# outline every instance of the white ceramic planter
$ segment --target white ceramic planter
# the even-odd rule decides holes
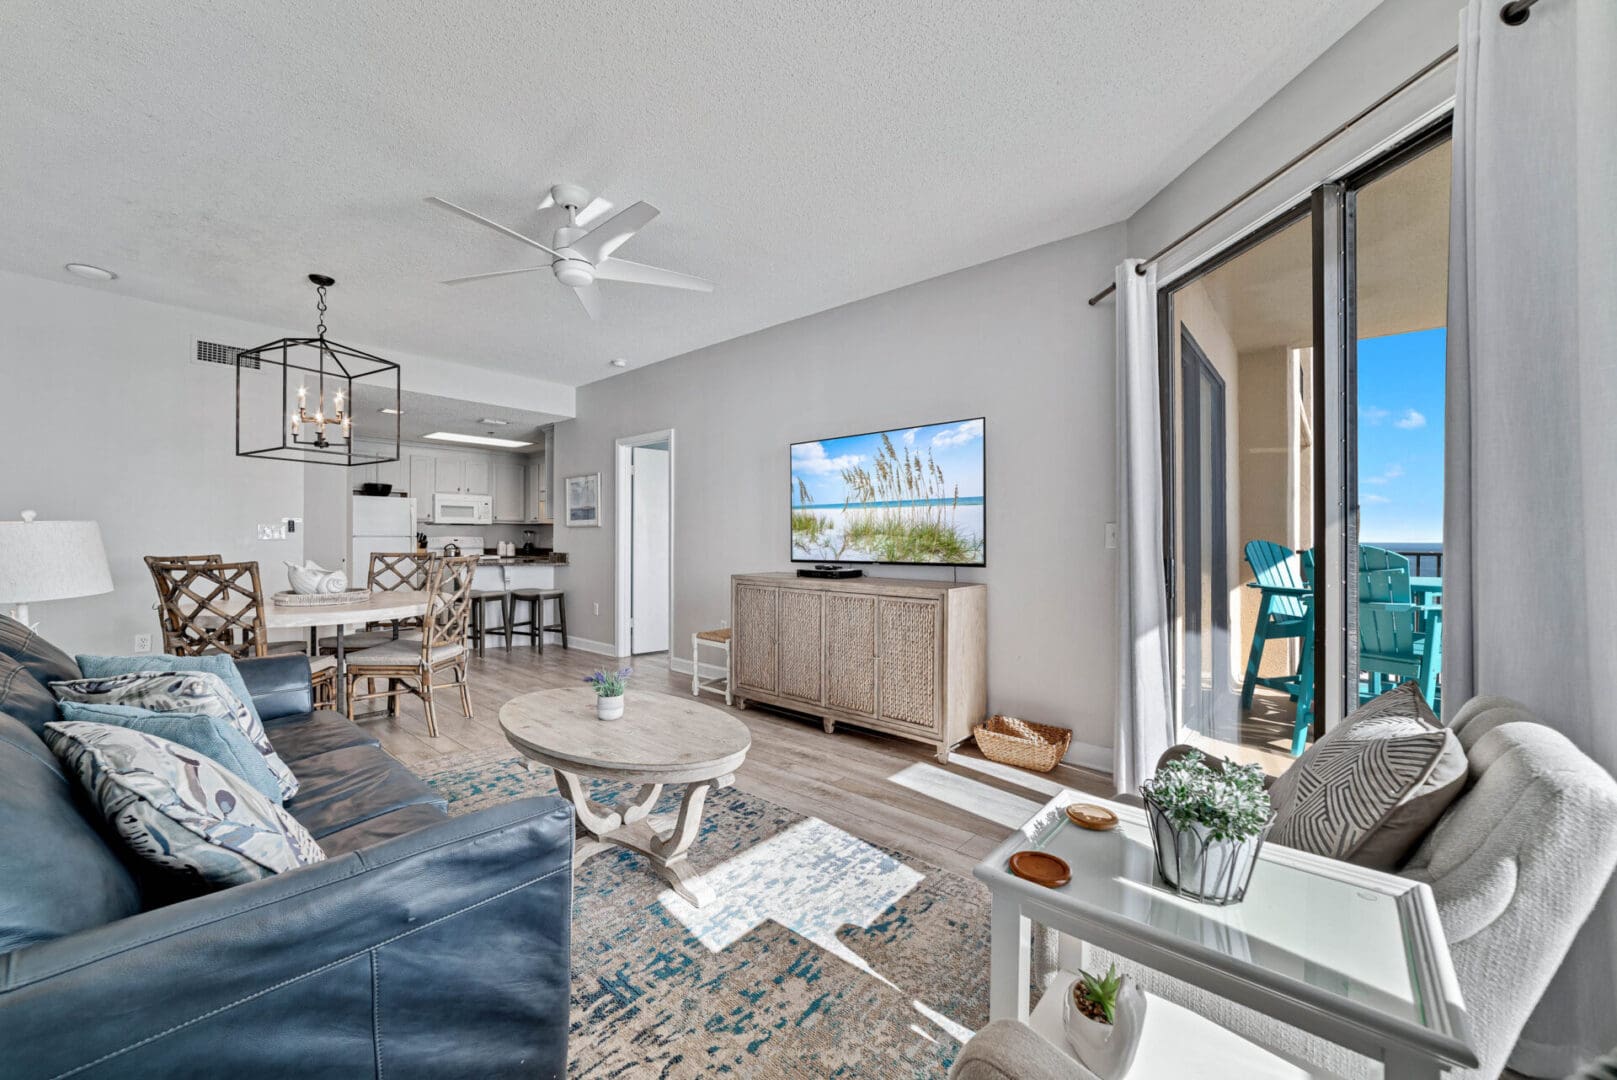
[[[622,717],[624,710],[624,694],[615,696],[597,696],[596,700],[597,708],[597,718],[603,720],[614,720]]]
[[[1068,1044],[1085,1067],[1101,1080],[1119,1080],[1127,1074],[1135,1057],[1143,1030],[1147,1001],[1144,992],[1125,974],[1115,1007],[1115,1024],[1108,1025],[1089,1018],[1075,1004],[1073,994],[1079,984],[1075,982],[1066,990],[1063,1005],[1063,1025]]]
[[[1267,830],[1243,840],[1209,840],[1209,828],[1199,823],[1177,828],[1163,814],[1150,813],[1160,873],[1168,885],[1184,894],[1218,903],[1237,902],[1242,899]]]

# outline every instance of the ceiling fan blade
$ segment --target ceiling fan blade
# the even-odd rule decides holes
[[[594,269],[596,280],[601,280],[659,286],[711,293],[715,287],[713,283],[697,277],[640,263],[615,258],[605,260],[596,265]]]
[[[632,205],[591,229],[587,234],[572,243],[570,247],[591,263],[597,263],[607,258],[619,247],[659,214],[656,208],[642,201]]]
[[[593,283],[585,286],[577,287],[573,289],[585,311],[593,321],[600,318],[601,310],[600,293]]]
[[[435,196],[428,196],[425,201],[445,209],[483,225],[514,239],[545,252],[556,258],[563,258],[555,250],[537,241],[462,207]]]
[[[477,274],[446,280],[440,283],[447,285],[458,285],[485,279],[552,269],[550,265],[545,266],[524,268]]]

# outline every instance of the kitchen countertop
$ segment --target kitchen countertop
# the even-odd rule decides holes
[[[542,565],[563,566],[568,565],[568,557],[566,553],[554,553],[550,555],[538,556],[527,556],[521,555],[505,557],[490,555],[481,556],[478,565]]]

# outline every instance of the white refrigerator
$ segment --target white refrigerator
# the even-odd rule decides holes
[[[350,559],[347,571],[351,587],[364,587],[368,580],[370,557],[373,552],[398,553],[416,550],[415,533],[416,529],[415,500],[411,498],[393,497],[352,496]]]

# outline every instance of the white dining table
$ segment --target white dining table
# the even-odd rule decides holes
[[[425,591],[403,590],[373,591],[364,601],[340,604],[280,604],[271,599],[264,602],[264,622],[269,629],[303,629],[333,626],[336,631],[337,693],[336,704],[340,711],[346,706],[346,664],[344,631],[347,625],[394,621],[426,615],[430,595]]]

